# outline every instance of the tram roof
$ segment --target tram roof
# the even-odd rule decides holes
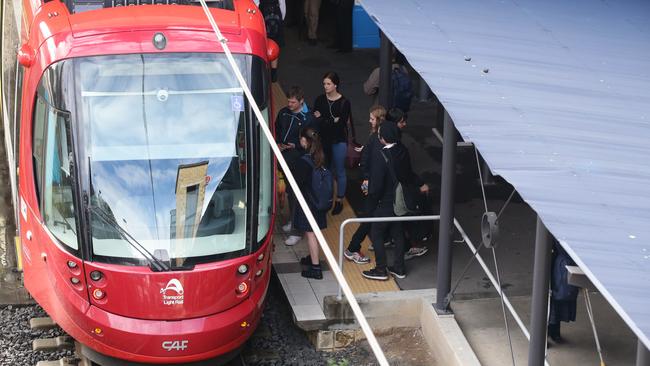
[[[503,177],[512,184],[644,344],[650,348],[650,134],[650,2],[642,0],[554,0],[541,2],[536,0],[402,0],[397,7],[395,0],[360,0],[362,5],[392,42],[407,58],[444,105],[462,136],[475,144],[495,174]]]

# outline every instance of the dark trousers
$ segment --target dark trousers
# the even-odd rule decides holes
[[[353,235],[348,247],[348,250],[352,252],[359,252],[361,248],[361,244],[365,238],[371,231],[371,223],[361,223],[358,228]]]
[[[354,0],[341,0],[340,4],[337,7],[337,16],[336,45],[338,49],[347,51],[352,49],[352,39],[353,33],[352,20],[353,22],[352,16],[354,4]]]
[[[370,237],[375,251],[376,267],[384,270],[387,266],[386,250],[383,244],[388,233],[395,243],[395,249],[394,268],[398,271],[404,271],[404,239],[402,226],[401,222],[378,222],[371,225]],[[380,204],[374,212],[374,217],[387,217],[394,216],[392,204],[388,206]]]

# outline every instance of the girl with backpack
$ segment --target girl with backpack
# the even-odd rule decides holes
[[[306,128],[300,131],[300,144],[307,153],[296,161],[294,175],[297,183],[301,190],[320,229],[327,228],[326,217],[327,212],[331,206],[332,189],[331,184],[331,173],[324,168],[325,159],[319,136],[313,128]],[[301,264],[309,266],[307,270],[302,271],[302,277],[318,279],[323,279],[319,258],[319,246],[315,235],[300,205],[297,205],[292,223],[297,230],[304,231],[308,241],[309,255],[301,259]],[[325,185],[329,185],[329,197],[325,197],[323,202],[322,192],[317,191],[313,188],[322,182],[314,180],[322,176]],[[317,187],[327,195],[327,186]],[[325,176],[329,173],[329,179]]]
[[[351,121],[351,104],[343,95],[338,92],[338,86],[340,82],[338,75],[334,72],[328,72],[323,77],[322,82],[325,93],[316,98],[314,104],[314,116],[320,119],[320,129],[322,138],[323,148],[325,153],[326,159],[335,175],[337,184],[337,197],[332,211],[332,215],[337,215],[343,210],[342,201],[345,196],[346,190],[346,175],[345,164],[347,149],[348,133],[354,134],[353,127]]]

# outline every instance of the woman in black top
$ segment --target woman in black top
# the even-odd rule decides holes
[[[333,172],[337,182],[337,196],[332,213],[334,215],[339,214],[342,210],[342,200],[345,195],[346,187],[346,180],[345,161],[347,150],[347,143],[348,125],[351,115],[351,106],[349,101],[342,95],[337,90],[340,81],[338,75],[333,72],[328,72],[323,77],[323,86],[325,93],[317,97],[314,103],[314,116],[321,119],[320,126],[323,148],[327,162]]]
[[[377,130],[384,120],[386,116],[386,109],[378,104],[370,108],[369,113],[370,135],[366,144],[362,147],[361,166],[363,179],[361,189],[364,196],[368,194],[368,188],[370,172],[370,159],[372,151],[380,149],[382,145],[378,138]],[[361,243],[370,232],[371,227],[371,223],[361,223],[353,235],[347,249],[345,250],[344,255],[348,260],[353,261],[358,264],[370,263],[370,259],[361,252]],[[364,217],[371,217],[371,212],[366,208]]]
[[[326,211],[319,211],[313,208],[308,198],[310,195],[303,190],[312,190],[312,177],[313,167],[304,159],[311,159],[315,168],[319,168],[323,166],[325,160],[319,137],[313,128],[306,128],[301,130],[300,135],[300,144],[307,153],[301,158],[296,161],[295,166],[294,177],[299,187],[302,187],[303,192],[312,213],[320,229],[326,228]],[[301,263],[310,266],[308,270],[302,271],[302,276],[317,279],[322,279],[322,272],[319,260],[319,248],[317,240],[301,206],[297,205],[293,220],[294,227],[298,230],[304,231],[308,241],[310,255],[301,259]]]

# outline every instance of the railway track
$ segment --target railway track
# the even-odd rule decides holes
[[[32,341],[32,351],[52,352],[64,350],[74,350],[74,356],[60,358],[56,360],[44,361],[37,362],[35,366],[103,366],[92,361],[83,355],[81,351],[81,345],[65,333],[64,335],[48,338],[39,338]],[[47,330],[56,328],[60,329],[56,323],[49,317],[30,318],[29,323],[31,330]],[[241,352],[236,358],[223,366],[248,366]]]

